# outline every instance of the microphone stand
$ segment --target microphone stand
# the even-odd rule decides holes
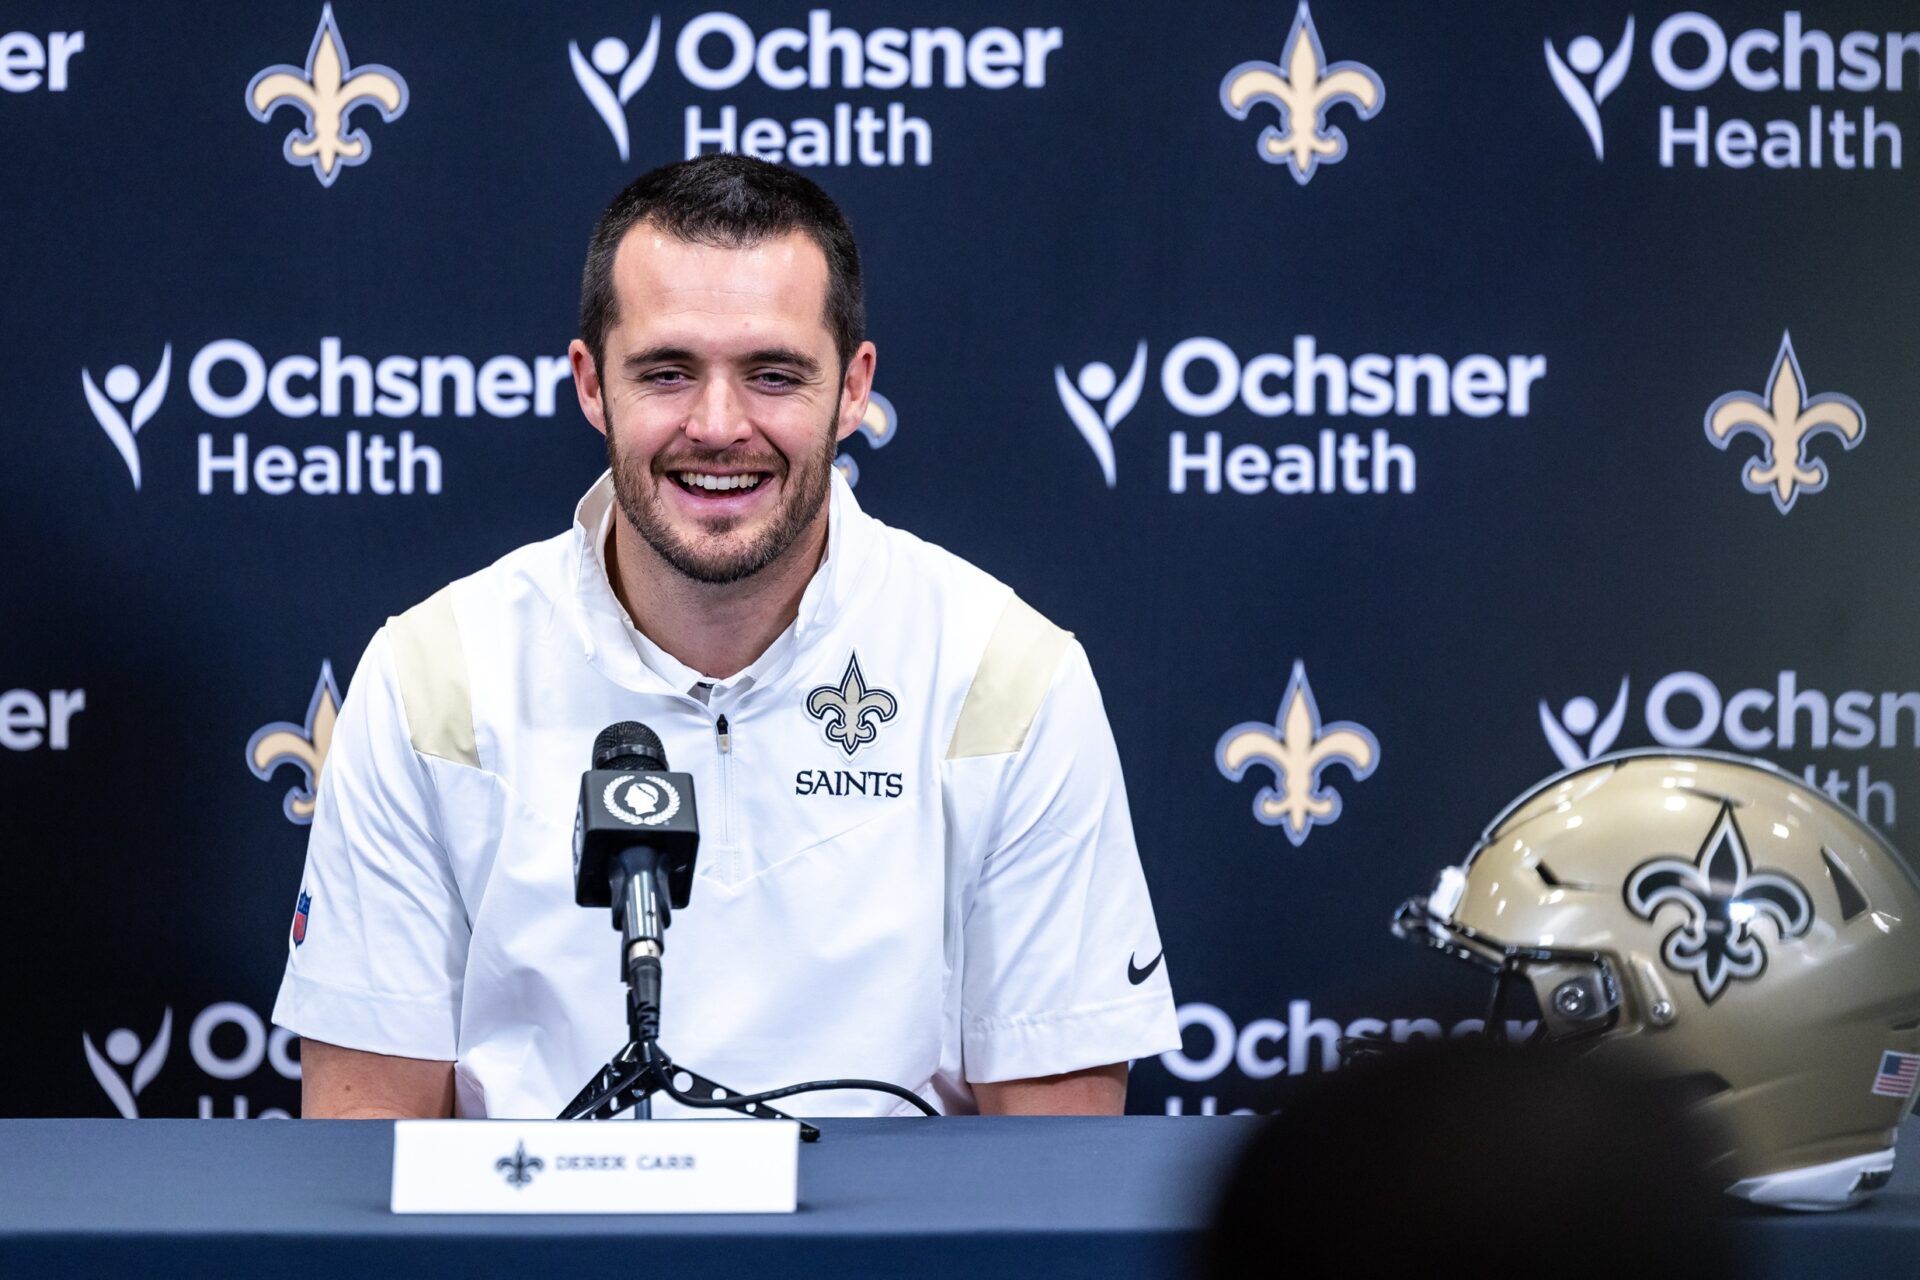
[[[663,866],[656,851],[645,847],[623,850],[611,871],[613,895],[621,913],[622,973],[626,985],[629,1041],[572,1099],[558,1119],[610,1119],[631,1107],[638,1119],[652,1119],[652,1096],[657,1093],[709,1102],[752,1118],[787,1120],[796,1119],[763,1103],[732,1104],[726,1100],[740,1094],[672,1061],[658,1043],[662,980],[663,932],[670,919],[669,899],[662,889]],[[817,1141],[821,1131],[809,1124],[799,1121],[801,1141]]]

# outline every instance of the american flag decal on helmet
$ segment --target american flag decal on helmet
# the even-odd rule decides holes
[[[1912,1093],[1916,1082],[1920,1082],[1920,1055],[1891,1051],[1884,1051],[1871,1090],[1873,1095],[1904,1098]]]

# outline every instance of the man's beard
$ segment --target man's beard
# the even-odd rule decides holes
[[[677,454],[666,467],[628,458],[621,454],[616,443],[617,432],[609,412],[606,436],[608,461],[620,509],[633,528],[664,562],[681,575],[704,584],[727,584],[751,577],[779,559],[809,526],[827,500],[837,441],[831,418],[824,432],[825,451],[800,458],[792,465],[775,453],[759,456],[723,451],[706,454]],[[676,483],[667,472],[699,465],[752,468],[772,472],[761,484],[781,483],[782,502],[759,534],[742,546],[704,547],[682,536],[669,523],[658,490]],[[731,519],[707,527],[714,534],[729,534],[739,521]]]

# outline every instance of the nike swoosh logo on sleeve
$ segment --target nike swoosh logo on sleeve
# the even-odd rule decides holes
[[[1139,967],[1135,962],[1134,956],[1130,954],[1128,966],[1128,979],[1131,984],[1136,986],[1145,982],[1156,970],[1164,957],[1164,948],[1145,967]]]

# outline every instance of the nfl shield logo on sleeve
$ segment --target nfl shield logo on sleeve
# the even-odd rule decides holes
[[[303,890],[299,896],[292,922],[291,937],[294,947],[303,944],[306,935],[309,911],[311,906],[311,895]]]

